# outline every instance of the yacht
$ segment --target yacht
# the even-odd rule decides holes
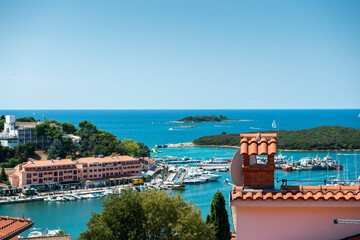
[[[231,163],[231,160],[227,160],[220,158],[212,157],[214,158],[208,159],[210,160],[201,161],[200,163],[196,164],[195,165],[199,167],[210,167],[214,166],[219,167],[230,167]]]

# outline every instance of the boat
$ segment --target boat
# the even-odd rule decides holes
[[[35,231],[31,231],[28,236],[28,238],[42,237],[43,235],[43,233],[37,230],[33,230]]]
[[[292,169],[293,171],[292,166],[288,165],[286,165],[282,167],[282,170],[287,171],[292,171]]]
[[[230,167],[231,163],[231,160],[227,160],[220,158],[213,157],[208,160],[200,161],[200,163],[195,164],[196,166],[201,167]]]
[[[272,128],[276,129],[277,128],[276,121],[274,119],[272,123]]]
[[[169,128],[169,130],[173,130],[173,128]]]
[[[48,196],[50,197],[45,198],[44,201],[49,202],[55,202],[56,200],[56,198],[54,197]]]
[[[177,183],[169,182],[167,184],[166,182],[163,186],[168,189],[175,190],[185,190],[185,186],[186,185]]]
[[[62,196],[58,196],[56,199],[56,201],[65,201],[65,200]]]
[[[223,168],[219,168],[215,170],[218,172],[225,172],[229,171],[229,168],[225,168],[227,167]]]

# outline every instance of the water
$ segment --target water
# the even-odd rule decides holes
[[[270,130],[274,118],[281,129],[293,130],[334,125],[349,127],[360,128],[359,110],[0,110],[0,115],[16,115],[16,117],[33,116],[37,119],[43,119],[43,114],[46,114],[46,119],[55,119],[61,122],[70,122],[76,125],[83,120],[88,120],[99,128],[113,133],[120,139],[133,139],[144,143],[151,147],[160,144],[188,142],[198,137],[215,134],[219,134],[223,131],[230,133],[236,133],[260,130]],[[81,232],[87,230],[86,223],[90,219],[92,211],[101,212],[101,199],[88,200],[60,203],[35,202],[12,205],[0,205],[0,215],[19,217],[24,215],[36,221],[35,227],[54,229],[59,227],[75,238],[79,236]],[[208,213],[212,197],[218,188],[222,192],[228,203],[229,193],[231,187],[223,182],[227,178],[231,179],[229,172],[224,172],[218,182],[214,182],[201,185],[188,185],[186,191],[178,191],[184,195],[186,202],[191,200],[201,209],[204,219]],[[236,150],[232,149],[199,147],[194,148],[172,149],[162,149],[164,153],[157,153],[158,156],[170,155],[177,156],[187,156],[197,159],[207,159],[213,156],[231,158]],[[330,175],[337,175],[337,171],[305,171],[288,173],[278,169],[274,176],[280,181],[275,184],[279,187],[283,178],[295,180],[317,180],[322,181]],[[166,122],[180,119],[189,115],[220,115],[224,115],[231,119],[249,119],[255,121],[249,122],[236,122],[189,124],[175,124]],[[348,168],[349,179],[355,179],[354,155],[337,156],[335,152],[329,152],[330,156],[334,159],[339,158],[341,164]],[[293,156],[294,160],[298,160],[302,157],[311,156],[325,157],[328,153],[324,152],[286,152],[282,155]],[[168,130],[178,125],[188,125],[197,126],[198,128]],[[341,171],[340,179],[346,179],[346,171]],[[308,185],[308,182],[294,183]],[[227,203],[228,214],[230,214],[230,209]],[[360,170],[359,159],[357,169]]]

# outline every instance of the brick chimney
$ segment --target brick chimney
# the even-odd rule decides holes
[[[241,146],[240,153],[243,157],[244,161],[242,168],[243,174],[243,183],[244,187],[249,188],[274,188],[274,172],[275,170],[274,157],[277,152],[276,139],[276,133],[265,134],[256,133],[252,134],[240,134],[241,140]],[[258,164],[256,161],[250,164],[250,156],[254,156],[255,160],[258,155],[267,155],[267,164]]]

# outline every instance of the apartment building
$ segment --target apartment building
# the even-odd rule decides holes
[[[110,178],[117,178],[133,176],[141,174],[141,165],[139,159],[128,156],[100,157],[93,157],[81,158],[76,160],[68,159],[37,161],[32,161],[15,166],[15,173],[9,177],[12,186],[26,189],[37,186],[47,184],[54,185],[58,182],[62,184],[69,184],[78,183],[84,180],[96,181],[97,180],[104,180]]]

